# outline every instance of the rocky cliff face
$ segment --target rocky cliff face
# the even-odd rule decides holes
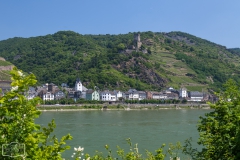
[[[118,65],[112,65],[112,67],[123,73],[131,78],[137,79],[148,84],[150,84],[156,87],[156,88],[160,88],[165,87],[166,83],[167,85],[168,80],[162,77],[151,67],[147,68],[148,61],[142,57],[134,57],[126,61],[122,62]]]

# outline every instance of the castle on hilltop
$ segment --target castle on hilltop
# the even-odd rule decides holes
[[[139,51],[140,47],[141,49],[142,43],[140,39],[140,34],[138,33],[136,34],[134,34],[134,46],[136,47],[136,51]]]
[[[122,53],[132,53],[133,51],[145,53],[148,53],[147,49],[142,49],[142,41],[141,43],[140,33],[136,33],[135,35],[134,33],[133,44],[133,45],[128,46],[126,50],[122,51]]]

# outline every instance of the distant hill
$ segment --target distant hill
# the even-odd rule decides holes
[[[228,51],[232,53],[240,56],[240,48],[232,48],[228,49]]]
[[[114,35],[83,35],[70,31],[60,31],[54,34],[43,36],[27,38],[13,38],[6,40],[0,42],[0,55],[25,72],[33,72],[37,77],[39,83],[46,83],[52,82],[58,85],[64,82],[71,86],[73,86],[77,77],[80,77],[84,85],[90,88],[97,86],[101,89],[117,89],[126,90],[129,88],[135,88],[139,90],[158,90],[170,86],[176,88],[185,87],[189,90],[207,91],[209,89],[218,89],[227,79],[232,78],[239,82],[240,69],[239,64],[239,50],[228,49],[225,47],[189,34],[181,32],[158,33],[152,32],[147,32],[133,33]]]

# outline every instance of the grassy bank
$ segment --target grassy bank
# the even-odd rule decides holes
[[[51,110],[56,111],[68,110],[66,111],[75,110],[73,111],[78,110],[149,110],[168,109],[207,109],[211,108],[207,105],[191,105],[187,104],[183,105],[184,104],[178,105],[179,104],[163,105],[149,105],[135,104],[127,105],[129,104],[123,105],[119,105],[121,104],[115,105],[94,105],[90,104],[92,105],[67,105],[69,106],[61,105],[63,106],[57,105],[50,105],[44,106],[44,105],[36,107],[40,110],[45,110],[43,111]]]

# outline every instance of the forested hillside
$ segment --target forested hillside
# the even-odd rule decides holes
[[[136,47],[137,43],[134,39],[134,33],[115,35],[83,35],[70,31],[60,31],[54,34],[43,36],[27,38],[13,38],[6,40],[0,42],[0,55],[25,72],[33,72],[37,77],[39,83],[46,83],[52,82],[58,85],[64,82],[71,86],[73,86],[77,77],[80,77],[84,85],[90,88],[97,86],[101,89],[119,89],[126,90],[131,87],[140,90],[158,90],[164,87],[171,86],[177,88],[184,86],[191,90],[206,90],[210,88],[216,89],[220,87],[227,79],[232,78],[239,81],[240,70],[239,63],[239,52],[235,52],[225,47],[194,36],[186,33],[178,32],[163,33],[143,32],[140,33],[141,41],[140,49]]]

